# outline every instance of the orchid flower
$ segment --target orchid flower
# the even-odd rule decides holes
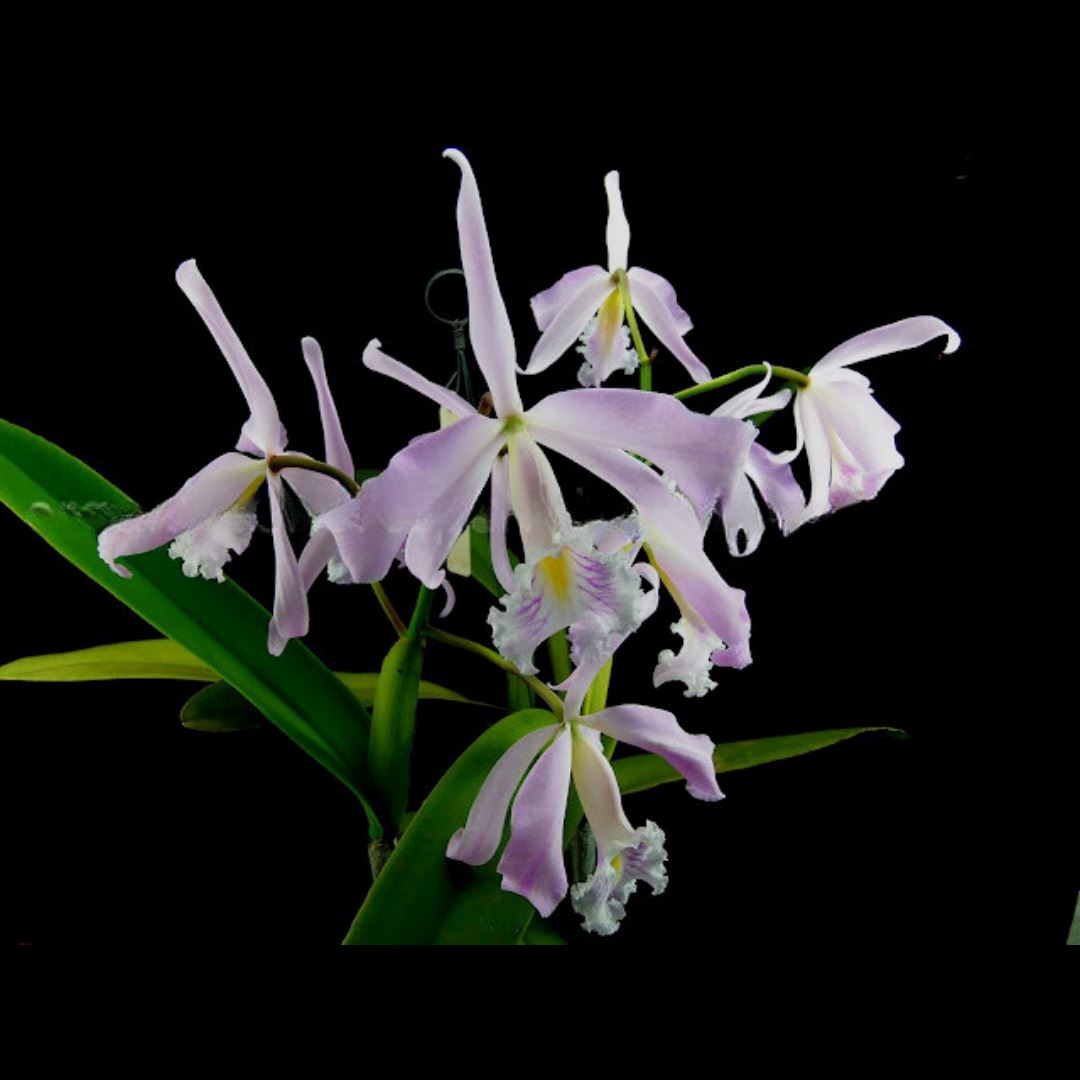
[[[805,508],[805,499],[785,456],[772,453],[755,440],[750,447],[744,475],[738,478],[719,508],[730,553],[734,556],[747,555],[757,549],[764,531],[764,521],[751,485],[756,488],[766,503],[774,512],[782,529],[789,533]],[[772,366],[766,362],[764,376],[757,384],[734,395],[718,407],[711,415],[734,417],[750,424],[749,417],[765,412],[783,409],[791,399],[791,390],[785,389],[763,398],[762,392],[772,377]]]
[[[571,898],[587,929],[605,935],[616,931],[628,897],[642,879],[658,894],[666,887],[664,835],[652,821],[635,829],[624,815],[616,777],[602,749],[601,733],[661,756],[684,776],[691,796],[712,802],[722,798],[712,760],[714,745],[707,736],[686,734],[670,712],[640,705],[615,706],[583,717],[578,713],[586,681],[579,678],[575,700],[568,694],[564,721],[525,734],[502,755],[481,786],[464,826],[450,838],[446,855],[477,867],[489,861],[498,849],[512,798],[511,835],[498,865],[503,889],[523,896],[546,918],[567,893],[568,883],[563,857],[563,828],[571,775],[597,844],[597,868],[588,880],[571,889]]]
[[[187,481],[177,494],[146,514],[109,526],[99,535],[99,554],[119,576],[131,577],[130,571],[115,561],[120,557],[147,552],[168,543],[170,557],[182,560],[185,576],[224,581],[223,567],[232,555],[245,551],[258,524],[252,499],[265,481],[269,488],[273,540],[276,560],[274,609],[268,636],[268,649],[277,656],[289,638],[305,634],[309,625],[305,586],[336,556],[332,538],[314,538],[304,552],[303,566],[299,566],[286,529],[283,480],[287,479],[311,513],[321,513],[339,501],[340,486],[329,477],[301,469],[272,469],[269,462],[285,450],[286,435],[270,390],[243,347],[193,260],[179,266],[175,279],[216,340],[237,381],[251,411],[241,430],[236,450],[217,457]],[[330,459],[351,472],[351,463],[326,381],[318,344],[305,338],[302,346],[319,398]]]
[[[598,386],[618,369],[633,373],[639,360],[624,322],[625,306],[616,275],[624,273],[631,305],[670,353],[680,361],[697,384],[711,378],[707,367],[689,348],[682,338],[693,328],[690,318],[677,302],[674,288],[661,276],[637,267],[627,270],[630,231],[622,200],[617,171],[604,176],[609,210],[606,234],[609,267],[591,266],[568,272],[553,286],[532,298],[531,305],[541,334],[525,370],[529,375],[545,370],[580,337],[579,351],[585,359],[578,376],[583,386]]]
[[[837,508],[874,498],[889,477],[904,463],[894,444],[900,425],[876,402],[868,378],[850,369],[850,365],[877,356],[914,348],[941,336],[948,336],[944,354],[952,353],[961,345],[958,333],[940,319],[929,315],[904,319],[860,334],[831,350],[808,371],[809,385],[798,389],[795,402],[796,448],[775,460],[792,460],[805,446],[809,468],[811,489],[808,504],[787,531]]]
[[[481,203],[472,168],[460,150],[445,151],[463,173],[456,214],[469,302],[469,329],[475,357],[490,389],[495,417],[484,416],[452,390],[437,385],[382,352],[377,340],[364,351],[364,365],[413,387],[460,418],[454,423],[410,441],[380,475],[365,482],[358,497],[316,519],[313,529],[331,531],[354,582],[381,580],[404,544],[405,565],[430,589],[444,581],[443,564],[490,476],[492,563],[499,581],[511,596],[505,613],[496,613],[496,641],[528,670],[533,648],[557,628],[569,625],[579,658],[610,651],[611,641],[637,623],[641,598],[625,553],[600,550],[595,530],[574,530],[543,446],[574,460],[619,490],[637,509],[642,529],[654,538],[663,569],[737,658],[748,663],[748,625],[743,592],[729,588],[702,553],[699,516],[710,511],[738,477],[754,432],[738,420],[697,415],[672,397],[633,390],[573,390],[554,394],[525,411],[516,382],[514,337],[495,273]],[[516,517],[526,556],[524,567],[512,573],[505,539],[509,513]],[[664,471],[664,476],[631,455],[640,454]]]

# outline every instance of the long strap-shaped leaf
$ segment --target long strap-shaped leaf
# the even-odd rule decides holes
[[[713,760],[717,773],[732,772],[799,756],[833,745],[865,733],[879,732],[906,738],[906,733],[900,729],[884,726],[869,726],[840,729],[831,729],[719,744],[715,748]],[[677,770],[662,759],[652,754],[635,754],[612,762],[622,794],[630,794],[684,779]]]
[[[269,612],[232,581],[222,584],[185,578],[163,549],[126,559],[134,575],[126,580],[113,573],[97,555],[97,534],[104,525],[139,511],[138,505],[94,471],[47,440],[0,419],[0,500],[69,560],[167,636],[181,644],[245,696],[278,727],[354,792],[363,804],[373,837],[382,835],[382,827],[365,793],[369,788],[366,762],[370,717],[354,695],[301,643],[293,641],[280,658],[272,658],[265,649]]]

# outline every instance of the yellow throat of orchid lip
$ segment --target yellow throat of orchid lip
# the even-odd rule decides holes
[[[619,289],[614,289],[600,307],[597,313],[597,331],[603,355],[607,355],[610,351],[616,335],[623,321],[624,308]]]
[[[571,569],[565,548],[561,548],[556,555],[543,557],[537,564],[537,574],[541,576],[547,586],[560,603],[566,602],[569,598],[572,581]]]

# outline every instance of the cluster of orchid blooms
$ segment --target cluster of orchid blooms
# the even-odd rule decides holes
[[[510,837],[498,866],[504,888],[523,895],[546,917],[567,894],[563,826],[571,775],[596,842],[596,872],[569,891],[587,930],[613,933],[639,880],[659,892],[666,886],[664,835],[653,822],[635,829],[626,818],[601,734],[657,754],[683,773],[692,796],[720,800],[709,737],[685,733],[670,711],[626,703],[581,715],[587,689],[621,643],[657,609],[662,585],[678,606],[681,649],[660,652],[653,684],[681,681],[688,697],[713,690],[712,668],[749,665],[750,622],[742,592],[727,585],[704,551],[704,533],[714,513],[720,516],[732,555],[752,553],[765,530],[759,495],[786,534],[830,510],[873,497],[903,461],[894,446],[898,425],[874,399],[868,380],[850,365],[947,336],[946,353],[959,347],[959,335],[935,316],[908,318],[841,343],[806,373],[755,365],[760,381],[736,394],[709,415],[692,411],[674,396],[635,389],[605,389],[600,386],[614,371],[634,371],[643,355],[635,312],[699,385],[710,382],[711,372],[683,340],[692,325],[664,277],[627,265],[629,232],[616,173],[608,173],[607,265],[571,271],[531,302],[541,334],[522,373],[542,372],[578,342],[581,388],[555,393],[526,410],[520,396],[514,336],[497,280],[476,180],[463,153],[447,150],[463,174],[456,214],[472,346],[493,406],[484,410],[386,355],[374,339],[362,354],[365,366],[410,386],[442,407],[442,428],[414,439],[359,489],[338,481],[355,475],[316,341],[305,337],[302,350],[317,392],[325,440],[324,463],[285,452],[286,437],[272,396],[192,260],[179,267],[177,279],[225,355],[251,410],[235,450],[213,460],[156,510],[104,529],[99,553],[119,575],[130,574],[116,559],[167,545],[187,575],[222,580],[224,563],[247,548],[257,524],[253,495],[267,483],[276,561],[275,596],[267,646],[274,655],[308,630],[307,592],[323,571],[336,583],[378,583],[398,561],[428,588],[446,587],[446,559],[489,483],[491,562],[506,595],[489,616],[495,646],[523,675],[535,674],[534,651],[564,627],[571,645],[572,675],[555,689],[565,693],[561,719],[524,736],[504,753],[481,786],[464,826],[450,838],[447,856],[478,866],[496,855],[510,810]],[[617,490],[634,508],[624,519],[573,523],[546,451],[571,459]],[[786,407],[793,399],[796,446],[782,455],[759,446],[752,417]],[[311,534],[298,560],[287,533],[283,501],[287,482],[311,515]],[[512,569],[506,540],[509,516],[517,522],[524,558]],[[810,497],[793,476],[792,461],[806,450]],[[788,388],[764,395],[774,375],[787,380]]]

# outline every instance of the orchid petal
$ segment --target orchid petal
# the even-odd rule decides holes
[[[766,503],[774,513],[783,532],[789,534],[805,509],[806,500],[801,488],[795,479],[790,465],[783,461],[758,443],[753,443],[750,448],[747,465],[747,474],[757,488]]]
[[[490,544],[492,567],[498,581],[506,592],[513,592],[515,585],[513,571],[509,558],[506,536],[506,531],[509,508],[508,488],[509,490],[508,463],[506,455],[501,455],[496,459],[491,476]]]
[[[582,293],[591,283],[605,282],[608,289],[613,288],[610,272],[599,266],[593,265],[566,272],[554,285],[532,297],[530,303],[538,328],[542,332],[547,331],[556,317],[579,298]],[[589,313],[593,312],[603,298],[602,293]],[[576,332],[566,346],[577,336]],[[582,320],[582,327],[587,320],[587,317]]]
[[[283,640],[304,636],[308,630],[308,609],[306,595],[296,557],[287,531],[282,503],[284,495],[281,478],[271,475],[269,479],[272,531],[275,555],[275,590],[272,627],[268,634],[268,649],[273,653],[273,647]]]
[[[455,517],[461,512],[470,492],[474,502],[505,438],[499,422],[473,414],[446,428],[418,437],[396,454],[382,473],[365,482],[359,495],[316,519],[313,529],[326,529],[334,534],[341,557],[356,582],[374,582],[384,577],[413,529],[426,518],[427,543],[414,545],[413,558],[437,568],[463,528],[464,517],[452,534],[446,521],[431,521],[433,506],[444,512],[452,509]],[[446,535],[445,550],[437,552],[433,532]],[[463,509],[467,516],[471,503]]]
[[[600,859],[610,859],[620,847],[632,843],[634,831],[623,810],[617,779],[604,753],[597,732],[580,724],[574,724],[572,744],[572,773],[575,788],[598,845]]]
[[[325,461],[350,477],[354,476],[353,460],[343,433],[337,409],[326,377],[324,360],[321,348],[315,338],[305,337],[301,341],[304,358],[316,390],[324,437]]]
[[[562,853],[562,835],[571,771],[571,735],[565,726],[532,768],[518,792],[511,813],[511,836],[498,866],[503,889],[525,896],[543,917],[548,917],[567,892],[568,884]]]
[[[288,467],[279,471],[279,474],[297,494],[309,515],[313,517],[320,515],[348,500],[350,496],[340,482],[332,477],[308,469]],[[315,460],[304,454],[295,453],[291,455]]]
[[[452,390],[434,383],[407,366],[389,356],[381,351],[381,342],[374,338],[366,347],[363,354],[363,363],[369,369],[388,376],[406,385],[429,398],[459,418],[476,415],[476,408]]]
[[[521,535],[526,561],[532,563],[543,554],[548,553],[572,526],[558,482],[546,457],[527,432],[521,432],[510,437],[508,441],[508,470],[510,501]]]
[[[285,432],[280,422],[275,402],[266,383],[254,365],[226,317],[219,303],[199,271],[194,260],[187,260],[176,270],[176,281],[195,308],[214,338],[230,367],[247,401],[251,414],[249,419],[243,426],[238,449],[254,450],[263,455],[278,453],[286,444]]]
[[[707,736],[690,734],[683,730],[673,714],[664,710],[640,705],[619,705],[591,714],[580,721],[611,737],[662,757],[686,778],[688,791],[696,798],[708,801],[715,801],[724,798],[717,784],[712,756],[715,746]]]
[[[176,494],[154,509],[137,517],[111,525],[100,534],[98,542],[99,555],[115,572],[124,577],[131,577],[128,570],[114,561],[119,557],[138,554],[158,548],[211,518],[224,513],[253,487],[265,473],[265,463],[236,452],[229,452],[215,459],[188,480]]]
[[[744,475],[738,478],[726,497],[720,500],[720,511],[730,554],[737,557],[751,554],[756,550],[764,533],[764,521],[748,478]]]
[[[943,352],[950,355],[959,348],[960,338],[956,331],[936,316],[918,316],[908,318],[859,334],[831,350],[810,370],[811,386],[815,376],[874,357],[918,347],[940,336],[947,335],[948,340]]]
[[[524,371],[528,374],[535,374],[544,370],[565,353],[580,335],[613,287],[610,276],[603,268],[596,266],[569,272],[552,287],[532,298],[531,304],[542,333],[534,348]],[[559,301],[562,305],[556,310],[552,310]]]
[[[632,270],[628,275],[633,306],[656,336],[669,352],[683,364],[691,378],[697,383],[702,383],[712,378],[709,369],[687,346],[676,322],[672,317],[669,306],[662,295],[655,290],[652,282]]]
[[[466,824],[451,837],[446,850],[447,856],[474,866],[482,865],[493,857],[499,846],[510,801],[525,772],[543,748],[561,728],[559,723],[540,728],[525,735],[505,751],[491,770],[480,789],[470,809]]]
[[[558,431],[578,439],[588,436],[590,443],[633,452],[658,465],[693,503],[701,519],[707,519],[716,505],[744,471],[747,450],[757,435],[754,427],[729,417],[707,416],[693,411],[671,396],[627,389],[567,390],[547,397],[526,413],[526,421],[535,438],[543,442],[545,431]]]
[[[738,392],[718,406],[713,412],[712,416],[724,416],[739,419],[744,419],[759,412],[765,411],[764,407],[759,404],[761,393],[772,378],[772,365],[767,362],[764,365],[766,370],[758,382]],[[781,391],[786,394],[790,397],[790,391]]]
[[[468,328],[476,359],[491,392],[497,416],[504,417],[523,411],[516,380],[515,365],[516,350],[512,330],[495,272],[478,188],[470,163],[458,149],[448,149],[443,153],[460,167],[462,178],[457,207],[457,218],[462,264],[467,286],[469,307]]]
[[[832,454],[826,424],[819,410],[817,395],[803,391],[796,395],[795,414],[799,442],[804,442],[809,466],[810,497],[804,510],[792,525],[792,531],[807,521],[827,513],[830,508],[828,496],[830,483]]]
[[[619,180],[618,171],[611,171],[603,178],[608,200],[609,212],[606,228],[606,240],[608,256],[608,269],[613,273],[619,269],[626,270],[628,259],[628,250],[630,239],[630,228],[624,209]]]
[[[489,429],[487,442],[477,456],[467,463],[435,501],[426,508],[409,531],[405,544],[404,555],[407,568],[431,590],[440,586],[444,573],[441,568],[451,548],[463,530],[490,475],[496,458],[501,448],[501,433],[491,434]]]
[[[633,283],[638,282],[650,289],[663,304],[666,309],[671,322],[679,336],[684,336],[694,327],[689,315],[678,303],[674,287],[660,275],[640,267],[633,267],[627,273],[633,294]]]
[[[328,564],[336,555],[336,548],[333,537],[329,532],[323,531],[313,535],[305,545],[300,557],[298,565],[302,588],[306,594]],[[268,651],[275,656],[280,655],[290,638],[278,629],[276,616],[271,619],[268,637]]]

